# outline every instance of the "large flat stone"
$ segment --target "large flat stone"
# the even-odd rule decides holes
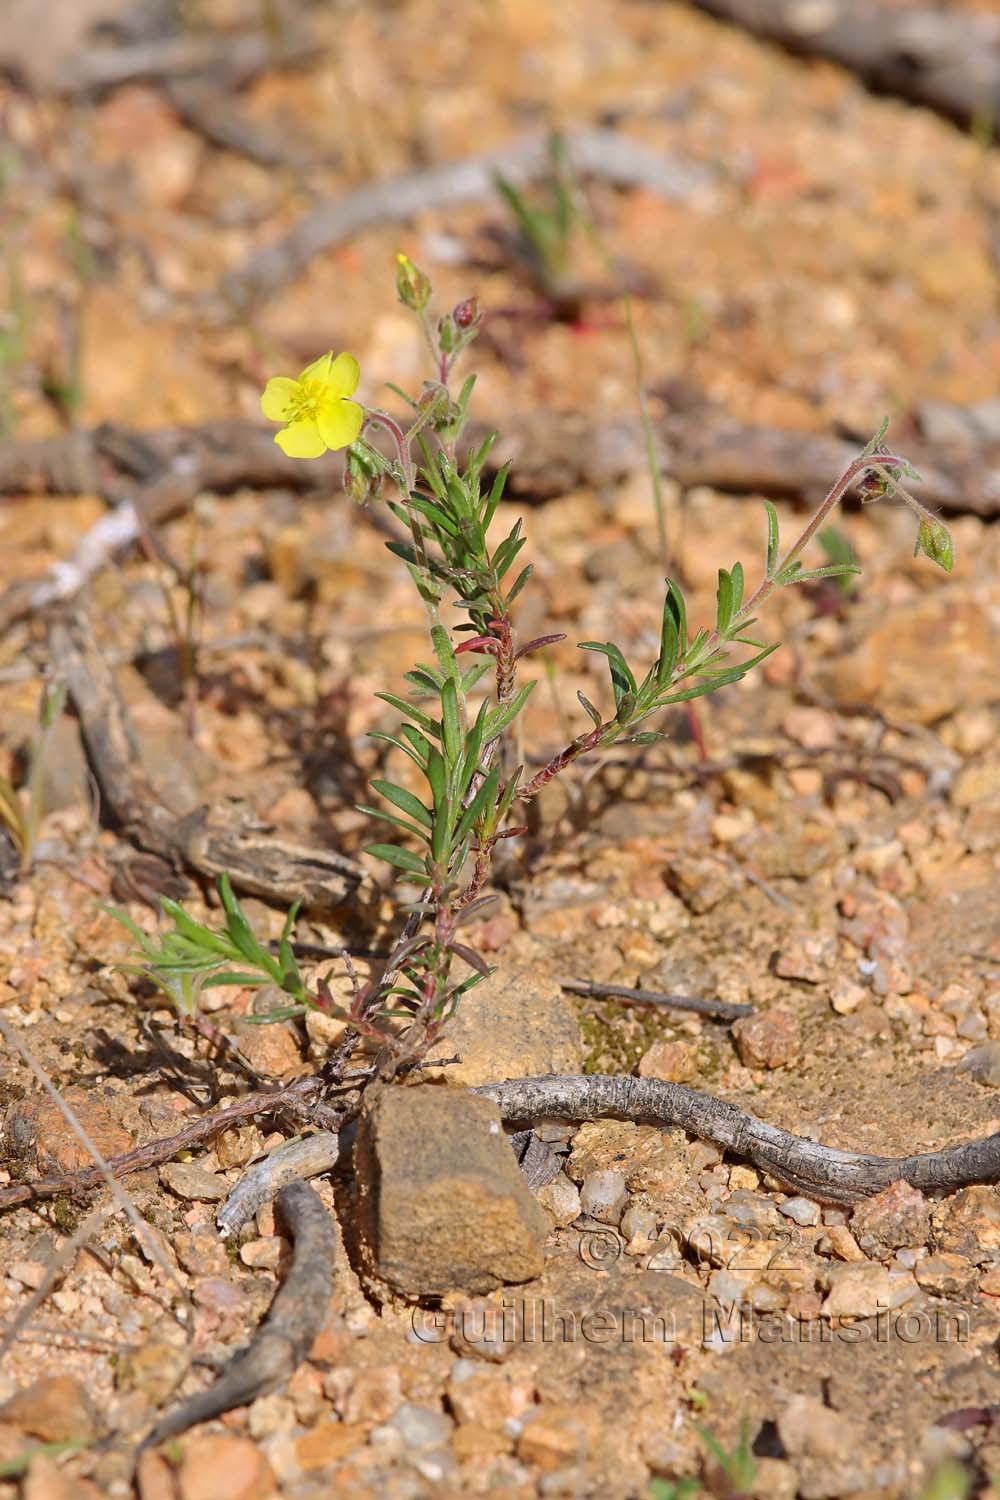
[[[381,1090],[363,1112],[355,1151],[359,1246],[366,1273],[406,1297],[434,1296],[458,1290],[481,1294],[504,1284],[525,1282],[541,1274],[548,1219],[526,1187],[492,1101],[424,1083],[416,1086],[392,1085]]]

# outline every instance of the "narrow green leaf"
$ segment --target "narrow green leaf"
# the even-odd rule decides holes
[[[481,706],[474,723],[466,739],[465,751],[458,786],[459,795],[463,797],[477,769],[485,736],[485,728],[489,710],[489,703],[486,699]]]
[[[516,719],[523,709],[529,697],[537,684],[537,679],[523,685],[508,704],[498,707],[487,717],[484,738],[487,742],[494,739]]]
[[[495,476],[482,516],[482,525],[485,531],[491,523],[503,494],[504,489],[511,465],[509,462],[504,464]]]
[[[454,652],[448,632],[442,625],[436,624],[431,629],[431,641],[444,679],[455,678],[459,674]]]
[[[476,685],[490,670],[490,663],[486,661],[481,663],[475,663],[460,674],[461,689],[467,695]]]
[[[601,715],[597,709],[585,696],[580,690],[577,694],[578,699],[596,727],[600,727],[603,721]]]
[[[403,674],[404,680],[411,684],[422,696],[437,696],[446,678],[446,674],[441,673],[435,668],[422,664]]]
[[[426,768],[425,761],[413,749],[399,738],[381,730],[369,731],[369,738],[389,743],[407,755],[423,772]]]
[[[372,788],[402,812],[415,819],[417,823],[429,829],[431,825],[431,816],[424,804],[412,793],[402,787],[381,779],[373,779],[371,783]]]
[[[375,843],[365,847],[365,852],[390,864],[404,871],[424,875],[426,868],[423,861],[414,853],[398,846]]]
[[[506,603],[508,607],[512,604],[522,590],[533,574],[534,568],[534,564],[527,564],[518,576],[511,588],[506,597]]]
[[[579,644],[580,649],[602,654],[608,659],[613,690],[616,706],[620,706],[625,693],[637,694],[638,690],[637,682],[620,649],[612,643],[585,642]]]
[[[686,607],[683,595],[678,584],[672,580],[667,580],[667,596],[673,617],[678,640],[677,651],[679,656],[683,656],[686,652],[688,643]]]
[[[778,563],[779,553],[779,527],[777,511],[773,503],[769,500],[765,500],[768,528],[766,562],[766,578],[771,579],[774,575]]]
[[[430,716],[410,703],[390,693],[384,692],[379,692],[374,695],[394,708],[405,716],[415,721],[422,729],[431,734],[436,738],[440,738],[441,728]],[[405,727],[401,732],[405,733]]]
[[[495,802],[499,781],[499,768],[494,767],[485,779],[461,817],[453,836],[453,843],[460,843],[470,833],[485,807],[490,806]]]
[[[224,873],[218,880],[219,894],[227,914],[226,931],[244,958],[276,974],[277,966],[269,953],[263,949],[231,888],[228,875]]]
[[[462,733],[458,702],[457,686],[454,679],[447,679],[441,689],[442,726],[446,765],[451,769],[458,764],[462,751]]]
[[[410,497],[409,508],[420,513],[429,521],[433,529],[443,531],[448,535],[456,539],[461,533],[456,523],[447,513],[444,508],[421,496],[414,495]]]
[[[431,748],[428,755],[427,766],[427,778],[431,789],[436,821],[442,817],[448,801],[447,770],[443,756],[436,748]]]
[[[263,1015],[244,1017],[244,1024],[252,1026],[263,1026],[272,1025],[302,1016],[310,1010],[322,1011],[323,1007],[316,1005],[307,997],[294,1004],[275,1008]]]
[[[194,920],[177,901],[165,896],[160,898],[161,907],[165,914],[171,918],[179,932],[198,948],[214,952],[232,960],[234,956],[234,944],[223,935],[218,934]],[[123,917],[119,916],[119,921],[124,921]]]
[[[730,574],[724,569],[718,569],[716,631],[720,636],[725,637],[728,631],[733,616],[733,587]]]
[[[668,587],[664,600],[661,625],[660,650],[655,668],[657,686],[662,687],[669,682],[674,670],[679,652],[679,634],[673,599]]]
[[[502,821],[508,812],[514,800],[523,770],[523,766],[518,766],[505,784],[497,805],[497,822]]]
[[[392,555],[396,556],[412,567],[417,564],[416,552],[412,544],[399,541],[392,540],[385,543],[386,548]]]
[[[671,694],[658,700],[657,707],[664,707],[698,698],[714,691],[722,684],[708,680],[702,680],[691,687]]]
[[[231,986],[250,987],[259,987],[272,982],[271,977],[260,972],[252,973],[229,970],[219,973],[210,974],[203,981],[203,988],[215,988]]]
[[[619,724],[626,725],[633,716],[636,707],[637,695],[627,691],[622,696],[617,706],[616,719]]]
[[[124,927],[126,928],[139,945],[142,952],[148,956],[157,951],[155,943],[151,939],[127,914],[116,908],[102,904],[98,908],[110,915]]]
[[[859,574],[863,571],[859,565],[846,563],[828,564],[815,569],[800,569],[790,581],[796,583],[827,578],[833,578]]]
[[[289,910],[282,928],[279,941],[279,961],[283,970],[294,966],[297,972],[296,960],[291,949],[291,938],[301,905],[301,900],[297,900]],[[286,961],[286,948],[287,950],[287,958],[290,962]]]
[[[730,577],[733,591],[732,612],[734,617],[739,613],[743,600],[745,583],[743,566],[740,562],[735,562]]]
[[[498,580],[502,580],[513,564],[519,553],[527,543],[527,537],[512,537],[501,543],[493,557],[493,567]],[[517,527],[521,526],[519,521]]]
[[[418,828],[412,823],[408,823],[405,818],[396,813],[387,813],[384,807],[371,807],[365,802],[355,802],[355,810],[367,817],[378,817],[380,823],[390,823],[415,838],[422,838],[426,842],[427,835],[423,828]]]
[[[420,757],[425,766],[432,749],[430,742],[413,725],[405,724],[400,727],[400,734]]]
[[[881,446],[887,432],[890,422],[889,416],[885,416],[878,430],[865,446],[860,456],[865,457],[869,456],[876,452]]]

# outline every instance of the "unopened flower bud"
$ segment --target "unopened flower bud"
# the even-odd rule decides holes
[[[441,351],[446,354],[451,353],[455,346],[455,326],[451,315],[439,318],[438,325],[438,344]]]
[[[414,265],[404,253],[398,251],[397,256],[396,288],[399,299],[405,306],[416,312],[421,312],[428,304],[432,290],[430,281],[426,274]]]
[[[343,482],[345,491],[349,498],[359,505],[364,505],[375,496],[379,488],[380,476],[374,472],[355,449],[349,449]]]
[[[460,330],[464,331],[474,326],[480,319],[480,315],[477,297],[473,296],[463,300],[456,305],[452,313],[452,318],[456,327]]]
[[[914,556],[924,554],[948,572],[952,571],[954,564],[954,543],[950,532],[946,526],[935,518],[929,517],[922,520],[919,527]]]

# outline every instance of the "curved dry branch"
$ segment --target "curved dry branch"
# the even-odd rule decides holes
[[[539,1077],[481,1086],[471,1091],[495,1099],[505,1122],[529,1122],[543,1117],[576,1122],[605,1117],[615,1117],[682,1128],[747,1159],[799,1191],[824,1201],[849,1203],[874,1194],[895,1181],[904,1180],[921,1189],[951,1189],[1000,1177],[1000,1133],[932,1153],[897,1157],[869,1155],[830,1148],[761,1121],[736,1106],[680,1084],[653,1079],[598,1075]]]
[[[143,1447],[155,1444],[276,1389],[291,1377],[307,1354],[326,1318],[335,1253],[335,1235],[331,1219],[315,1191],[306,1182],[296,1181],[280,1189],[276,1199],[278,1210],[295,1243],[287,1276],[249,1346],[236,1357],[208,1389],[173,1409],[153,1430]]]
[[[1000,19],[993,15],[976,13],[964,7],[956,9],[875,4],[870,0],[839,0],[836,4],[816,6],[807,0],[694,0],[700,9],[798,53],[828,58],[858,74],[870,87],[931,108],[965,127],[995,119],[1000,98]]]

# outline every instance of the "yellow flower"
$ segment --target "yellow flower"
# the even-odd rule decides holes
[[[364,418],[364,407],[349,399],[358,385],[359,367],[353,356],[343,352],[335,360],[331,351],[306,367],[296,380],[285,377],[274,377],[268,381],[261,399],[261,409],[266,419],[287,424],[275,436],[275,441],[286,455],[295,458],[316,458],[326,451],[346,448],[358,438]]]

